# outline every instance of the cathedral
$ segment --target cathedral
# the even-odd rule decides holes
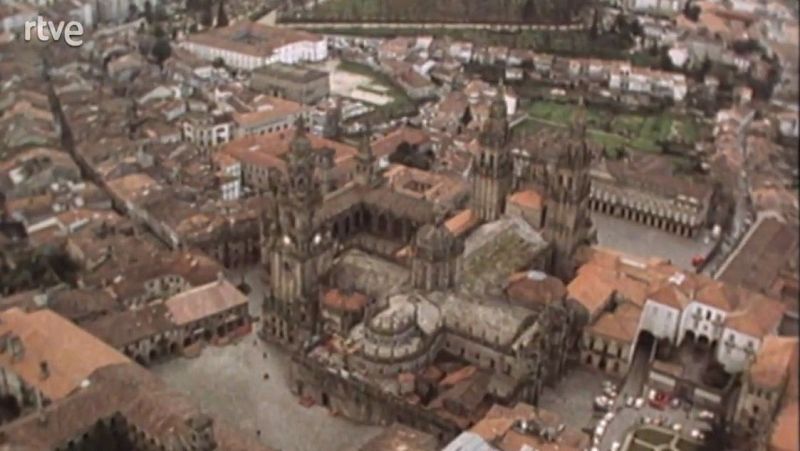
[[[401,421],[430,431],[443,440],[461,431],[485,400],[537,402],[544,384],[554,383],[563,371],[570,344],[572,313],[566,302],[565,285],[574,275],[576,251],[593,240],[593,229],[588,213],[590,151],[585,142],[581,116],[547,152],[557,155],[533,167],[521,167],[511,139],[502,91],[493,103],[469,171],[468,198],[454,209],[392,187],[387,175],[393,168],[381,173],[367,135],[359,143],[351,181],[335,189],[325,188],[325,152],[314,150],[300,118],[286,160],[286,171],[264,198],[261,224],[262,258],[270,284],[263,303],[261,338],[293,350],[292,391],[359,421],[378,423]],[[544,200],[534,222],[513,212],[508,206],[516,191],[531,191]],[[443,374],[460,366],[466,376],[454,388],[431,375]],[[463,405],[467,397],[474,405]]]

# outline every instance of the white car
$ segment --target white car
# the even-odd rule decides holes
[[[705,438],[705,434],[699,430],[697,429],[693,429],[690,434],[691,438],[699,440],[703,440]]]
[[[594,434],[599,437],[603,435],[604,431],[604,427],[599,425],[595,428]]]
[[[682,426],[680,423],[676,423],[672,426],[672,430],[676,432],[680,432],[682,430]]]
[[[708,410],[702,410],[697,414],[698,418],[705,420],[712,420],[715,418],[715,414],[712,412]]]
[[[641,409],[644,405],[644,399],[640,397],[634,401],[634,407],[637,409]]]
[[[628,395],[627,394],[625,402],[625,406],[630,408],[631,407],[633,406],[635,400],[632,396]]]
[[[603,418],[603,419],[605,422],[609,422],[613,419],[614,415],[614,412],[607,412]]]
[[[612,443],[610,450],[613,451],[617,451],[619,450],[621,446],[620,442],[615,441],[615,442]]]

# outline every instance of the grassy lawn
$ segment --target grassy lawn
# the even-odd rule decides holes
[[[633,45],[630,41],[618,35],[607,34],[592,38],[587,31],[558,31],[528,30],[516,32],[499,32],[487,30],[432,28],[423,29],[417,28],[319,28],[311,30],[318,33],[389,38],[399,36],[432,36],[438,38],[449,37],[455,40],[462,40],[484,45],[494,45],[530,49],[544,53],[552,53],[564,56],[630,60],[634,58],[626,51]]]
[[[587,111],[587,123],[591,140],[612,152],[625,148],[649,152],[661,152],[661,143],[682,141],[691,142],[697,140],[700,134],[700,126],[693,118],[677,116],[668,112],[654,115],[644,115],[632,113],[616,113],[603,109],[590,107]],[[533,125],[525,124],[521,126],[524,132],[533,132],[544,124],[552,126],[565,126],[569,124],[576,110],[576,105],[551,101],[535,101],[527,111]]]
[[[317,1],[315,6],[303,14],[305,18],[315,20],[348,21],[455,22],[495,22],[518,23],[569,23],[589,1],[585,0],[538,0],[533,10],[529,0],[438,0],[434,2],[427,0],[327,0],[323,2]]]

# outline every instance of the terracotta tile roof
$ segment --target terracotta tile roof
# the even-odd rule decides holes
[[[614,293],[615,289],[611,281],[613,274],[605,268],[594,264],[585,265],[579,269],[578,274],[567,286],[568,298],[572,299],[580,303],[588,311],[590,319],[604,308],[611,299]]]
[[[356,312],[362,310],[366,305],[368,301],[367,296],[359,292],[346,293],[338,289],[332,289],[326,291],[322,296],[322,302],[323,306],[331,309],[352,312]]]
[[[740,296],[746,298],[747,305],[726,316],[725,322],[725,326],[750,336],[758,338],[776,333],[782,319],[786,307],[780,302],[755,293],[743,290]]]
[[[237,159],[249,159],[256,165],[262,158],[266,165],[280,165],[285,168],[285,164],[282,160],[283,156],[289,151],[289,147],[294,135],[294,127],[289,129],[264,135],[248,136],[232,141],[223,146],[220,151],[227,153]],[[334,162],[338,164],[355,156],[358,152],[356,148],[347,144],[327,139],[307,132],[306,135],[315,151],[320,151],[325,148],[330,148],[334,150]]]
[[[539,303],[542,306],[565,299],[567,291],[565,286],[560,280],[556,278],[537,271],[527,271],[514,274],[509,278],[509,283],[506,289],[506,293],[511,301],[532,307]]]
[[[769,451],[796,451],[800,442],[798,423],[800,419],[798,415],[798,403],[796,399],[783,408],[777,416],[769,443]]]
[[[134,200],[145,195],[150,191],[161,187],[153,178],[146,174],[142,173],[134,173],[107,182],[109,190],[121,198],[127,200]]]
[[[593,325],[589,329],[592,333],[602,335],[626,343],[632,343],[636,336],[637,329],[641,312],[641,308],[631,303],[624,303],[618,307],[614,313],[603,313]]]
[[[797,251],[800,239],[797,228],[783,223],[776,218],[766,217],[759,220],[753,231],[746,236],[745,240],[731,260],[727,262],[717,277],[721,281],[740,284],[744,287],[764,293],[768,292],[780,275],[783,269],[792,265],[792,259],[797,259]],[[796,273],[797,265],[795,260],[794,264]],[[793,309],[797,311],[796,302]]]
[[[733,311],[740,306],[741,302],[740,293],[731,286],[727,284],[717,281],[712,281],[699,289],[695,296],[696,300],[709,306],[728,312]]]
[[[674,308],[678,310],[681,310],[688,305],[691,301],[687,295],[680,288],[673,284],[668,283],[661,286],[647,296],[647,298],[660,303]]]
[[[508,202],[517,205],[524,208],[535,209],[541,209],[543,205],[543,200],[541,195],[537,191],[531,190],[525,190],[514,193],[508,197]]]
[[[439,449],[436,438],[429,434],[403,425],[399,423],[396,423],[391,426],[371,439],[357,451],[434,451]]]
[[[761,388],[778,388],[789,375],[792,369],[792,365],[797,365],[798,357],[798,337],[766,336],[763,341],[756,356],[755,362],[751,365],[748,371],[752,383]]]
[[[176,325],[185,325],[230,309],[248,304],[248,298],[229,282],[223,279],[185,291],[166,300],[165,303]]]
[[[0,353],[0,363],[7,370],[14,372],[28,384],[39,389],[50,401],[62,399],[80,387],[81,383],[100,368],[111,365],[129,362],[125,356],[57,314],[49,310],[41,310],[30,313],[26,313],[16,307],[0,313],[0,333],[6,345],[4,352]],[[14,358],[12,343],[15,336],[20,340],[22,352],[19,357]],[[48,376],[44,378],[41,366],[46,361]]]
[[[274,97],[259,100],[258,110],[254,111],[238,113],[233,113],[233,118],[234,122],[243,127],[260,125],[276,119],[297,114],[305,108],[300,103]]]
[[[512,407],[493,405],[482,419],[473,426],[469,431],[483,439],[487,443],[501,451],[517,451],[527,449],[535,449],[543,451],[576,451],[585,448],[588,444],[588,437],[580,431],[569,427],[560,433],[554,441],[548,441],[532,433],[525,433],[514,427],[520,421],[536,422],[545,427],[556,427],[563,422],[558,414],[542,409],[538,409],[524,403],[519,403]]]
[[[447,387],[454,386],[463,381],[473,376],[477,371],[477,367],[470,365],[461,368],[446,375],[438,384],[443,387]]]
[[[453,236],[457,237],[464,234],[472,229],[480,223],[480,218],[470,209],[464,209],[459,212],[447,220],[444,224],[446,228],[450,231]]]
[[[143,339],[155,336],[175,328],[175,324],[170,319],[166,308],[163,304],[148,305],[140,309],[115,312],[105,315],[95,320],[85,322],[81,326],[90,333],[117,349],[121,349],[128,345],[136,343]]]
[[[42,412],[46,421],[41,421],[39,415],[28,415],[4,426],[7,441],[13,449],[40,450],[56,449],[96,426],[99,420],[106,420],[118,413],[129,423],[134,425],[149,436],[155,437],[164,444],[166,449],[177,447],[179,440],[184,439],[192,432],[187,423],[188,418],[208,418],[188,398],[170,389],[153,373],[135,364],[128,362],[102,367],[93,374],[88,385],[73,395],[49,405]],[[266,451],[270,450],[252,438],[239,432],[223,421],[215,419],[212,426],[214,436],[218,449],[228,451]]]
[[[186,41],[215,48],[220,48],[234,52],[260,57],[269,57],[278,48],[295,42],[306,41],[316,42],[324,39],[324,37],[303,31],[282,27],[271,27],[248,21],[242,21],[224,28],[212,29],[203,33],[191,34]]]
[[[373,154],[378,158],[389,155],[395,151],[402,143],[406,143],[412,146],[419,146],[430,141],[430,137],[426,131],[419,129],[406,126],[402,126],[379,138],[372,143]]]

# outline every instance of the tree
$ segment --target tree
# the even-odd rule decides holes
[[[215,68],[221,68],[225,67],[225,62],[223,58],[219,57],[218,57],[213,60],[212,65]]]
[[[171,45],[169,39],[161,27],[157,26],[154,31],[154,35],[156,39],[152,49],[151,54],[160,68],[163,68],[163,64],[171,55]]]
[[[224,0],[220,0],[218,8],[217,17],[217,27],[224,27],[228,26],[229,22],[225,11],[224,4]]]
[[[708,56],[709,55],[705,55],[701,65],[697,70],[696,79],[699,81],[703,81],[708,74],[711,70],[712,64]]]

